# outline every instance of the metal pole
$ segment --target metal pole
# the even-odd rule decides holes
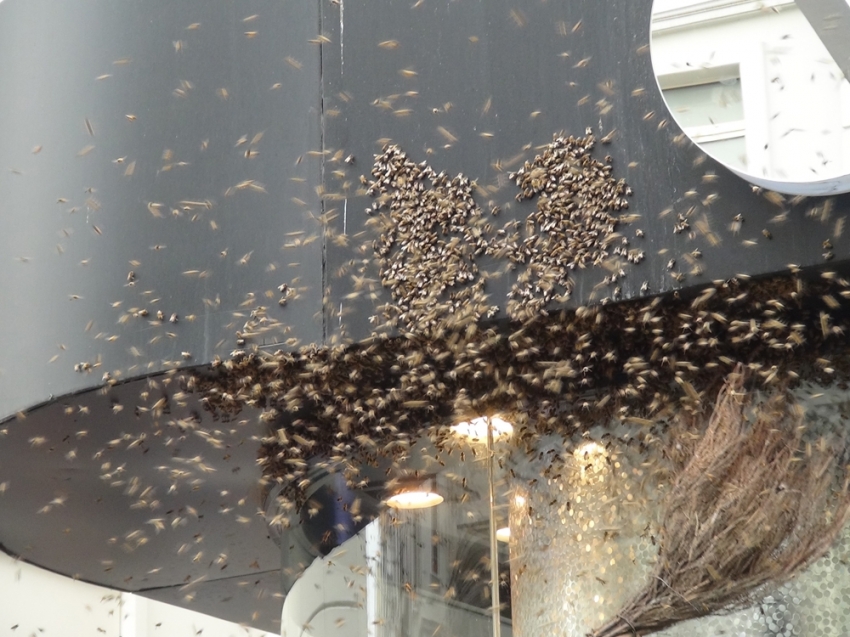
[[[487,444],[489,487],[490,519],[489,520],[491,569],[491,585],[492,619],[493,637],[501,637],[501,625],[499,579],[498,548],[496,534],[495,499],[494,468],[493,437],[493,430],[491,418],[487,417]]]

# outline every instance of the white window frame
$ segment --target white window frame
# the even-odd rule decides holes
[[[749,14],[773,10],[778,10],[795,5],[794,0],[696,0],[676,8],[658,12],[653,15],[652,29],[654,33],[690,27],[696,24],[705,24],[714,21],[740,17]]]
[[[662,91],[714,83],[733,78],[741,78],[738,64],[728,64],[657,76],[659,84]],[[741,119],[723,123],[684,127],[682,128],[693,141],[698,143],[702,142],[706,143],[746,137],[746,119]],[[742,81],[742,94],[744,89]]]

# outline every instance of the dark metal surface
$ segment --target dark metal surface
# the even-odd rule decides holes
[[[231,621],[279,634],[280,630],[283,595],[280,590],[280,570],[271,571],[229,578],[204,581],[188,588],[181,586],[142,590],[138,594],[144,597],[171,604],[185,607],[195,611],[218,617],[224,616]]]
[[[166,375],[119,385],[106,392],[99,390],[69,396],[34,411],[25,418],[0,424],[0,482],[7,483],[0,504],[0,543],[6,552],[72,577],[126,591],[140,592],[175,588],[169,595],[178,603],[199,586],[233,578],[251,578],[270,571],[278,573],[269,595],[279,592],[280,548],[271,538],[263,515],[264,495],[257,463],[257,437],[263,433],[255,418],[247,415],[228,423],[213,421],[193,396],[180,405],[179,388]],[[238,606],[243,596],[230,605],[221,605],[217,614],[238,621],[248,620],[250,606]],[[161,412],[147,410],[165,396],[169,397]]]

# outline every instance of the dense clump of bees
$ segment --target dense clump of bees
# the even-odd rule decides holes
[[[435,312],[438,306],[450,306],[452,311],[466,309],[473,300],[481,296],[483,284],[475,258],[493,251],[490,228],[482,212],[473,199],[473,182],[461,175],[451,179],[444,173],[438,173],[425,163],[415,164],[398,146],[390,145],[376,159],[372,172],[374,179],[368,186],[368,193],[376,199],[366,213],[379,214],[380,234],[374,243],[374,253],[378,260],[382,284],[391,290],[394,306],[386,308],[386,313],[396,317],[405,325],[414,326],[426,318],[428,326],[434,327],[442,312]],[[499,308],[484,308],[490,316]]]
[[[208,408],[227,418],[249,405],[263,409],[261,417],[278,428],[262,449],[268,472],[296,481],[306,477],[306,457],[321,455],[346,464],[356,457],[372,461],[379,456],[405,456],[414,437],[431,425],[449,424],[472,414],[510,412],[520,424],[519,439],[556,431],[569,435],[613,416],[644,427],[681,410],[699,412],[727,373],[740,361],[752,372],[754,386],[766,388],[792,386],[804,375],[825,384],[846,377],[848,363],[844,331],[849,329],[847,308],[850,282],[840,277],[808,281],[798,275],[760,281],[734,280],[717,282],[690,298],[656,298],[561,312],[509,327],[477,326],[428,338],[409,332],[396,338],[380,338],[349,348],[340,347],[308,352],[243,352],[214,366],[213,374],[196,379]],[[356,463],[350,463],[349,470],[356,476]]]
[[[419,331],[456,321],[457,317],[491,318],[500,310],[483,291],[487,283],[476,262],[481,257],[503,262],[509,270],[525,267],[507,295],[507,314],[514,319],[532,316],[552,301],[567,302],[574,286],[570,274],[577,268],[605,265],[611,269],[602,285],[613,286],[611,298],[620,298],[621,288],[613,284],[626,275],[624,266],[644,260],[644,251],[629,248],[629,239],[615,230],[632,191],[625,182],[614,179],[610,155],[602,163],[591,154],[597,140],[588,132],[586,137],[557,135],[541,154],[508,176],[520,188],[516,200],[537,198],[537,208],[522,226],[514,220],[497,229],[472,198],[476,184],[463,174],[452,178],[424,163],[415,163],[397,145],[389,145],[375,159],[367,192],[375,200],[367,210],[378,237],[371,246],[377,259],[381,283],[391,291],[394,304],[382,306],[383,322],[406,325]],[[490,212],[494,218],[500,210],[494,205]]]
[[[573,270],[590,266],[601,266],[613,257],[625,257],[629,263],[639,263],[643,258],[643,251],[628,248],[630,239],[616,232],[620,211],[628,208],[627,196],[632,192],[623,179],[614,180],[611,156],[606,156],[604,164],[591,155],[595,141],[592,135],[583,138],[557,136],[544,152],[509,176],[521,190],[516,200],[537,198],[537,209],[527,219],[526,237],[519,246],[510,246],[509,257],[527,266],[527,273],[521,282],[515,284],[509,296],[523,301],[533,309],[540,309],[552,300],[564,302],[569,299],[573,284],[570,277]],[[625,274],[620,266],[606,277],[605,284],[611,284]],[[620,297],[619,288],[614,287],[614,298]]]
[[[470,194],[473,184],[461,175],[452,179],[412,160],[392,145],[377,155],[368,191],[376,200],[369,210],[380,237],[365,246],[395,302],[378,308],[372,337],[355,345],[270,352],[247,346],[193,380],[209,410],[227,419],[249,406],[258,408],[271,433],[264,441],[260,460],[267,475],[292,487],[283,493],[297,501],[299,490],[309,484],[310,458],[322,457],[326,467],[340,467],[353,486],[364,486],[358,465],[393,460],[402,466],[418,436],[429,435],[438,447],[448,442],[447,426],[467,417],[498,412],[509,414],[517,426],[516,443],[532,448],[541,435],[555,432],[568,437],[612,418],[639,428],[653,427],[679,413],[700,413],[707,409],[726,375],[740,363],[748,370],[753,387],[781,390],[807,378],[824,385],[844,379],[849,369],[844,334],[849,327],[850,282],[837,272],[808,275],[792,265],[789,274],[756,281],[743,274],[687,293],[553,311],[545,303],[569,295],[569,270],[593,265],[611,272],[613,263],[641,261],[616,229],[624,214],[628,185],[614,179],[609,165],[591,158],[593,139],[557,136],[541,155],[513,175],[524,197],[539,197],[523,240],[514,224],[494,231]],[[475,260],[480,257],[506,260],[506,270],[519,269],[507,321],[488,321],[495,307]],[[609,285],[625,272],[614,271],[602,282]]]
[[[569,299],[573,284],[569,274],[577,268],[614,264],[604,283],[609,286],[625,275],[622,262],[640,263],[644,251],[629,248],[629,239],[616,232],[620,211],[627,209],[631,190],[623,180],[614,180],[610,155],[602,163],[591,154],[596,141],[589,132],[585,138],[559,135],[535,159],[508,176],[521,188],[516,200],[537,198],[537,210],[528,217],[523,229],[514,221],[496,230],[472,197],[476,184],[462,174],[452,178],[423,163],[416,164],[398,146],[390,145],[375,160],[367,193],[376,199],[366,213],[373,216],[380,236],[372,245],[380,268],[381,283],[391,291],[394,305],[384,307],[384,319],[421,330],[471,312],[476,319],[493,317],[499,310],[498,305],[488,304],[484,292],[485,283],[475,259],[487,256],[507,263],[509,268],[526,267],[508,294],[508,314],[513,317],[530,316],[553,300],[562,303]],[[614,287],[613,298],[620,297],[620,287]],[[499,211],[495,205],[490,211],[494,217]]]

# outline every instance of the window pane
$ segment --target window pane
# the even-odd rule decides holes
[[[664,90],[664,96],[670,109],[680,126],[684,128],[695,126],[701,126],[743,120],[744,114],[741,93],[741,85],[739,77],[732,80]]]

